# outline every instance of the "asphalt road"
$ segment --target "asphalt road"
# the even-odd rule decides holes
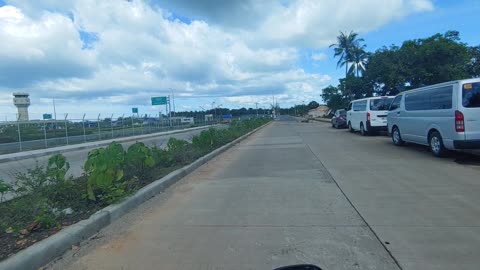
[[[7,182],[11,183],[15,181],[14,178],[15,173],[19,172],[23,172],[30,168],[34,168],[38,162],[39,165],[46,166],[49,156],[44,157],[34,158],[0,163],[0,179],[3,179]],[[69,175],[80,176],[83,171],[83,166],[88,156],[88,152],[92,149],[83,149],[63,153],[70,165]],[[139,140],[150,146],[156,145],[160,147],[165,147],[170,137],[174,137],[178,139],[191,140],[191,138],[203,130],[195,130],[191,131],[187,131],[170,135],[163,135],[146,139]],[[134,141],[122,143],[125,149],[132,144],[136,142]]]
[[[394,147],[386,136],[366,137],[330,128],[328,123],[300,123],[292,121],[277,121],[197,170],[163,194],[154,198],[101,231],[95,238],[73,249],[46,269],[271,269],[283,265],[297,263],[314,263],[327,270],[348,269],[480,269],[480,201],[479,160],[458,155],[443,159],[434,158],[422,147]],[[454,159],[463,159],[461,165]]]

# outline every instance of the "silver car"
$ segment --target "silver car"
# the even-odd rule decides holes
[[[480,149],[480,78],[442,83],[408,91],[398,94],[391,104],[387,118],[388,130],[395,145],[402,145],[406,142],[427,145],[435,156],[443,156],[448,150],[467,149]]]

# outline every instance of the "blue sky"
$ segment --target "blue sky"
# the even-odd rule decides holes
[[[321,89],[330,84],[336,85],[344,70],[337,69],[332,50],[328,48],[339,31],[358,31],[370,51],[393,44],[400,45],[405,40],[426,37],[451,30],[460,30],[462,41],[472,45],[480,45],[477,18],[480,13],[480,1],[472,0],[401,0],[395,1],[373,0],[346,0],[342,7],[334,0],[317,1],[313,0],[233,0],[229,1],[207,0],[155,0],[111,1],[81,0],[76,1],[46,0],[31,1],[15,0],[0,0],[0,40],[9,40],[0,44],[0,119],[16,117],[11,98],[12,91],[30,92],[32,103],[30,110],[33,118],[52,111],[52,98],[57,99],[57,111],[78,118],[86,113],[88,117],[95,117],[100,113],[107,115],[129,114],[131,107],[140,107],[140,113],[156,114],[159,109],[150,105],[150,97],[166,95],[175,90],[177,110],[198,110],[211,107],[213,102],[224,107],[254,107],[257,101],[260,107],[269,107],[274,95],[281,106],[289,106],[311,100],[320,101]]]
[[[478,18],[480,11],[480,1],[470,0],[438,0],[434,2],[435,4],[435,10],[430,12],[411,15],[401,19],[393,21],[375,30],[365,33],[361,33],[360,37],[364,38],[368,51],[374,51],[379,48],[393,44],[400,46],[406,40],[423,38],[431,36],[437,33],[444,33],[450,30],[456,30],[460,32],[461,40],[471,46],[476,46],[480,45],[479,25]],[[333,58],[333,50],[326,48],[320,51],[328,54],[328,60],[321,62],[312,62],[308,56],[312,54],[312,50],[305,50],[301,65],[310,72],[324,72],[326,71],[337,79],[344,77],[344,69],[333,69],[338,61]],[[331,83],[337,84],[338,80]]]

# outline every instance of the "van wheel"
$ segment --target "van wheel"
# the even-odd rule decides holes
[[[365,130],[363,123],[360,123],[360,132],[362,136],[366,136],[369,135],[368,131]]]
[[[398,128],[398,127],[394,126],[392,132],[392,140],[394,144],[394,145],[401,146],[405,144],[405,141],[402,140],[400,132]]]
[[[349,132],[353,133],[354,131],[354,129],[352,127],[351,122],[348,122],[348,128]]]
[[[444,147],[443,140],[439,132],[435,131],[431,133],[429,137],[429,143],[430,149],[433,155],[437,157],[442,157],[446,155],[447,151],[448,150]]]

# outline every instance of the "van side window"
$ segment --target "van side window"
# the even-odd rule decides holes
[[[452,109],[452,93],[452,86],[447,86],[445,87],[435,88],[418,92],[410,93],[405,95],[405,109],[408,111],[425,110]]]
[[[367,107],[366,109],[367,105],[367,100],[363,100],[363,101],[358,102],[359,110],[357,111],[366,111]]]
[[[347,108],[348,111],[352,110],[352,103],[349,103],[348,110]]]
[[[392,102],[389,109],[390,111],[395,110],[399,108],[400,108],[401,101],[402,97],[402,95],[398,95],[400,96],[396,96]]]
[[[432,91],[430,95],[430,104],[429,109],[433,110],[438,109],[451,109],[452,107],[452,98],[453,90],[452,86],[446,86],[448,87],[443,87],[435,89],[435,91]]]
[[[472,83],[464,84],[462,88],[463,88],[462,93],[462,103],[465,108],[476,108],[480,107],[480,83],[476,82],[478,83]]]

